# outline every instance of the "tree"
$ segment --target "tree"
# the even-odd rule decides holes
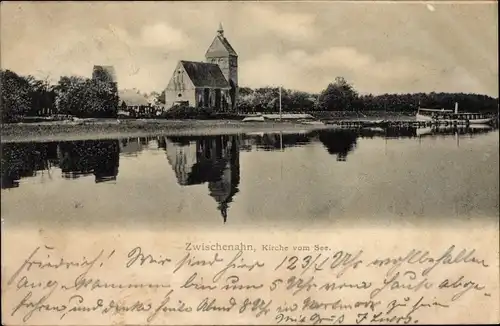
[[[88,117],[105,118],[116,117],[117,115],[119,101],[117,85],[113,82],[102,81],[95,79],[89,79],[72,76],[70,77],[61,77],[56,89],[57,95],[56,100],[56,104],[58,111],[64,113],[84,118]]]
[[[85,84],[87,99],[87,105],[85,108],[85,114],[91,117],[102,118],[116,118],[118,109],[119,99],[117,85],[115,82],[110,82],[95,80],[89,80],[87,79]]]
[[[11,122],[18,118],[18,117],[26,115],[29,111],[31,107],[30,86],[28,80],[12,71],[8,70],[1,70],[0,80],[1,84],[1,102],[2,122]]]
[[[316,96],[315,95],[300,91],[287,91],[287,102],[286,111],[314,111],[315,107]]]
[[[39,80],[34,77],[30,75],[26,77],[30,87],[31,107],[27,115],[34,116],[42,116],[51,114],[55,111],[55,107],[54,103],[55,99],[55,95],[54,86],[50,85],[47,79],[43,80]]]
[[[337,77],[333,83],[329,84],[325,90],[321,93],[318,99],[318,105],[321,110],[332,111],[351,111],[355,109],[355,102],[358,97],[358,93],[354,90],[353,86],[348,83],[343,77]]]
[[[58,112],[77,116],[82,109],[85,104],[85,98],[84,87],[85,79],[81,77],[72,76],[68,77],[64,76],[60,78],[60,79],[56,87],[56,100],[55,102]]]
[[[247,87],[240,87],[239,90],[239,96],[242,97],[248,96],[252,94],[254,92],[251,88]]]
[[[254,112],[273,111],[275,107],[277,108],[276,100],[278,99],[278,88],[267,87],[264,87],[253,90],[246,88],[242,88],[244,92],[240,92],[238,108],[243,111],[250,112]]]

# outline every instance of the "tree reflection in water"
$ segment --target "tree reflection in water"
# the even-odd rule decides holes
[[[86,141],[64,142],[59,144],[58,149],[59,167],[60,167],[64,178],[70,179],[88,175],[94,174],[96,183],[108,181],[116,179],[118,172],[120,147],[118,140],[90,140]]]
[[[9,188],[18,187],[20,178],[35,176],[39,172],[45,171],[50,175],[50,171],[51,167],[59,167],[64,178],[72,179],[93,174],[97,183],[115,180],[118,174],[119,159],[120,149],[118,140],[88,140],[86,141],[54,142],[40,143],[7,143],[2,145],[2,189]]]
[[[337,155],[337,161],[346,161],[348,153],[354,150],[356,146],[357,142],[358,135],[355,131],[349,130],[323,130],[318,132],[318,137],[321,142],[325,147],[330,155]]]

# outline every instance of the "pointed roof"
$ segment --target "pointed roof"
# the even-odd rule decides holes
[[[209,195],[218,203],[217,208],[221,213],[224,223],[226,222],[228,212],[229,204],[233,202],[233,198],[239,191],[239,176],[233,175],[229,180],[225,179],[215,182],[209,182],[208,189],[209,187]]]
[[[222,22],[220,22],[218,32],[217,30],[218,34],[219,34],[223,36],[224,31],[223,29]]]
[[[222,211],[221,212],[221,216],[223,217],[223,223],[226,223],[227,219],[227,214],[228,204],[227,202],[223,202],[218,205],[218,210]]]
[[[195,87],[204,87],[227,88],[231,88],[228,82],[224,76],[220,68],[217,64],[201,62],[185,61],[180,61],[181,64],[186,72],[193,83]]]
[[[238,56],[236,52],[225,37],[224,35],[224,31],[222,27],[222,23],[221,23],[217,32],[217,34],[212,43],[208,49],[205,55],[206,58],[225,56]]]

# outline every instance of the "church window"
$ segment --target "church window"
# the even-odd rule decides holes
[[[198,100],[198,107],[202,107],[203,103],[202,95],[200,94],[199,93]]]
[[[215,92],[215,106],[217,109],[221,108],[221,89],[216,89]]]
[[[203,102],[203,106],[206,107],[210,106],[210,90],[207,88],[205,88],[203,94],[204,92],[203,96],[204,94]]]
[[[180,93],[179,92],[178,97],[182,97],[182,94]]]

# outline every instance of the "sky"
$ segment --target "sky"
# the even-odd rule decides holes
[[[498,14],[496,2],[415,2],[411,3],[363,2],[142,2],[11,2],[1,3],[1,67],[25,75],[29,74],[55,82],[63,75],[91,76],[93,65],[114,65],[120,89],[135,88],[144,92],[161,91],[166,87],[178,60],[203,61],[206,50],[211,43],[221,21],[227,38],[238,54],[240,86],[256,87],[277,86],[311,92],[319,92],[341,75],[361,93],[468,92],[498,96]]]

